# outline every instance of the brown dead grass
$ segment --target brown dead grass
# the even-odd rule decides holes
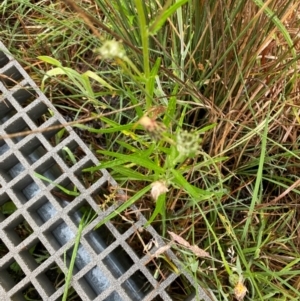
[[[192,94],[203,101],[205,109],[203,120],[197,120],[191,126],[199,127],[205,124],[217,123],[216,127],[204,137],[203,149],[211,156],[228,156],[228,160],[219,166],[230,193],[220,201],[238,237],[247,219],[247,205],[250,201],[254,186],[261,149],[261,136],[253,130],[269,117],[280,111],[280,115],[268,124],[268,141],[266,157],[266,166],[262,200],[251,217],[253,231],[258,231],[261,222],[259,215],[263,214],[270,228],[266,227],[265,236],[271,235],[261,249],[259,260],[272,271],[280,271],[300,254],[300,231],[299,227],[300,209],[298,186],[299,162],[296,156],[299,156],[300,104],[299,98],[300,88],[298,77],[292,86],[290,81],[295,72],[292,55],[283,36],[274,25],[252,1],[248,1],[232,21],[231,37],[228,32],[224,35],[226,18],[224,11],[233,10],[238,1],[228,1],[227,8],[221,1],[211,8],[210,17],[213,25],[211,40],[215,46],[212,53],[210,46],[201,49],[201,56],[197,55],[197,48],[201,44],[195,43],[195,54],[188,59],[189,64],[194,64],[195,70],[189,77],[195,81],[201,72],[211,72],[204,69],[206,60],[211,61],[212,67],[231,45],[238,39],[202,90],[195,86],[181,85],[180,95],[186,96]],[[60,1],[55,1],[54,6],[57,11],[57,20],[64,22],[67,18],[70,28],[65,27],[61,36],[50,37],[40,40],[36,37],[46,31],[45,25],[38,25],[38,20],[45,20],[45,15],[35,10],[28,11],[26,18],[22,18],[17,7],[11,7],[11,12],[2,16],[3,27],[18,25],[14,32],[23,36],[12,41],[9,33],[2,35],[3,42],[12,46],[13,54],[25,61],[27,70],[35,81],[40,82],[42,77],[36,73],[36,69],[46,70],[36,58],[39,54],[52,56],[57,49],[56,58],[78,71],[99,67],[89,43],[95,38],[90,33],[91,26]],[[207,227],[202,217],[198,215],[193,222],[189,217],[195,213],[190,207],[186,211],[182,210],[188,197],[181,192],[173,190],[169,215],[175,219],[168,224],[171,229],[177,229],[183,235],[193,228],[195,234],[193,240],[205,249],[210,247],[210,254],[218,253],[215,246],[208,246],[210,239]],[[300,4],[296,2],[278,15],[292,37],[298,57],[300,53]],[[46,92],[56,105],[80,107],[81,103],[70,99],[71,92],[58,82],[53,82]],[[224,250],[232,245],[232,239],[224,234],[226,230],[219,220],[215,219],[215,230],[222,241]],[[82,1],[80,4],[93,13],[98,20],[103,20],[103,15],[93,1]],[[205,188],[201,173],[190,172],[190,182]],[[284,276],[287,282],[298,290],[300,286],[300,277],[295,274],[291,276]],[[223,285],[227,285],[227,275],[222,267],[218,266],[217,275]],[[270,8],[278,12],[288,1],[270,1]],[[280,292],[288,289],[274,278],[272,284],[278,287],[278,298],[282,296]],[[213,209],[208,201],[201,209],[209,215],[213,215]],[[255,239],[250,232],[247,248],[256,247]],[[212,170],[205,174],[213,182],[216,178]],[[56,21],[48,20],[47,27],[57,26]],[[65,37],[72,37],[72,41],[60,47],[65,41]],[[144,200],[145,211],[150,207],[149,200]],[[208,277],[207,282],[212,287],[217,284]],[[84,32],[90,37],[89,41],[79,34]],[[75,35],[72,28],[76,26],[81,28]],[[108,36],[104,28],[100,28],[101,35]],[[190,111],[198,111],[198,104],[194,105]],[[292,270],[300,269],[300,264],[294,264]],[[196,158],[190,166],[196,165],[200,158]],[[53,2],[49,1],[42,4],[45,8]],[[208,272],[210,265],[204,265],[203,270]],[[259,266],[253,266],[253,272],[259,271]],[[82,117],[87,117],[87,111],[83,110]],[[251,138],[242,140],[253,131]],[[250,25],[241,37],[244,27]],[[283,182],[285,186],[279,186],[276,182]],[[135,187],[137,183],[131,183],[130,187]],[[64,107],[63,114],[68,113]],[[237,146],[237,141],[243,141]],[[210,30],[208,23],[206,30]],[[97,143],[94,139],[95,149]]]

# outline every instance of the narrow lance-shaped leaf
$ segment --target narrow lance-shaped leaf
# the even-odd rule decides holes
[[[158,15],[150,27],[149,33],[152,35],[156,33],[163,25],[166,21],[177,9],[189,1],[187,0],[180,0],[171,6],[172,7],[167,8],[170,2],[168,2],[162,10],[162,13]]]

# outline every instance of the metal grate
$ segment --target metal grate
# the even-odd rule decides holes
[[[59,129],[41,133],[40,129],[65,123],[65,121],[39,89],[24,70],[11,56],[2,43],[0,44],[0,136],[23,131],[32,130],[31,134],[8,139],[0,139],[0,250],[1,254],[0,265],[0,300],[24,300],[27,292],[34,291],[36,300],[59,301],[63,295],[64,281],[63,272],[67,270],[66,265],[70,260],[83,208],[97,214],[97,218],[85,228],[81,238],[70,290],[73,294],[71,300],[104,300],[108,301],[135,300],[180,300],[169,294],[172,287],[185,280],[189,284],[191,293],[186,294],[185,300],[211,300],[199,286],[195,289],[192,278],[183,271],[181,275],[170,272],[165,278],[155,278],[153,264],[148,255],[144,254],[131,245],[131,239],[146,222],[142,215],[138,214],[137,221],[126,230],[121,231],[109,223],[94,231],[95,225],[115,208],[112,207],[105,211],[100,211],[95,197],[103,195],[108,185],[115,186],[115,182],[105,169],[91,187],[87,185],[81,180],[81,169],[100,164],[89,149],[68,125],[58,143],[53,143]],[[58,187],[35,176],[36,172],[59,184],[72,190],[75,186],[80,195],[70,202],[58,194]],[[151,226],[141,234],[156,240],[160,247],[164,245],[163,241]],[[80,155],[77,164],[69,164],[66,158],[65,148]],[[178,261],[171,251],[167,251],[169,258],[177,265]],[[17,272],[19,277],[14,277]]]

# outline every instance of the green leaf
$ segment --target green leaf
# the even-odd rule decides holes
[[[170,1],[168,2],[162,10],[162,11],[155,19],[151,26],[149,31],[150,35],[154,35],[163,25],[166,21],[177,9],[189,1],[187,0],[179,0],[169,8],[167,8],[169,5]]]
[[[261,144],[260,149],[260,156],[258,169],[256,173],[256,178],[253,192],[252,193],[252,199],[247,213],[248,217],[246,220],[241,238],[243,242],[247,236],[249,232],[249,228],[251,224],[251,218],[255,210],[255,206],[260,203],[260,199],[261,199],[260,195],[262,192],[262,176],[264,172],[265,161],[267,152],[267,147],[268,133],[269,127],[270,111],[269,109],[267,117],[266,118],[264,129],[262,136]]]
[[[148,170],[152,170],[159,173],[163,173],[164,171],[164,169],[151,161],[151,159],[143,157],[139,154],[131,155],[126,155],[108,151],[96,151],[99,153],[103,154],[107,156],[114,157],[125,160],[128,162],[134,163],[135,165],[144,167],[148,169]]]
[[[205,200],[211,198],[214,194],[212,193],[196,187],[187,182],[187,180],[177,171],[173,169],[171,170],[174,176],[174,182],[186,191],[190,196],[198,201],[203,200]]]
[[[42,80],[41,86],[41,90],[44,90],[44,87],[46,79],[47,79],[52,76],[56,76],[58,75],[65,74],[60,67],[56,67],[58,68],[54,68],[46,72]]]
[[[21,268],[17,262],[16,261],[12,263],[9,267],[14,273],[19,273],[21,270]]]
[[[79,224],[78,229],[78,233],[76,234],[76,238],[74,246],[72,253],[71,259],[70,263],[68,267],[68,271],[65,276],[65,284],[64,293],[62,299],[62,301],[66,301],[68,300],[69,290],[73,274],[75,263],[78,253],[78,249],[79,247],[82,234],[82,232],[85,226],[85,215],[84,215]],[[66,253],[65,256],[66,258]]]
[[[34,175],[38,178],[42,180],[52,184],[56,187],[58,188],[66,194],[69,195],[74,196],[78,196],[79,194],[79,193],[75,191],[71,191],[58,184],[55,183],[51,180],[47,178],[42,175],[35,172],[34,171]]]
[[[199,263],[200,262],[196,259],[191,258],[190,263],[191,271],[192,269],[193,273],[196,273],[198,269]]]
[[[70,149],[68,149],[70,148],[66,146],[61,149],[66,152],[69,158],[74,165],[75,165],[77,161],[74,155]]]
[[[110,133],[121,132],[123,131],[132,129],[132,125],[130,124],[124,125],[120,125],[115,127],[105,128],[96,129],[82,124],[75,124],[74,127],[75,127],[86,130],[93,133]]]
[[[73,83],[77,88],[81,90],[81,92],[91,97],[93,96],[93,93],[89,87],[86,83],[86,81],[83,76],[76,71],[72,69],[67,67],[59,66],[59,67],[51,69],[52,70],[47,71],[45,75],[42,80],[41,88],[43,89],[45,80],[52,76],[62,75],[66,75]]]
[[[204,133],[214,128],[217,124],[218,123],[212,123],[214,124],[210,124],[198,130],[197,133]]]
[[[135,180],[144,181],[151,180],[153,179],[148,179],[150,178],[145,176],[145,175],[131,169],[127,168],[123,166],[115,166],[111,168],[119,174],[126,177],[129,180]],[[118,177],[119,179],[119,176]]]
[[[85,172],[95,172],[102,169],[109,168],[113,168],[113,167],[122,165],[128,162],[128,161],[121,159],[117,159],[103,163],[100,164],[96,166],[83,169],[82,171]]]
[[[51,65],[55,66],[60,67],[62,66],[60,62],[57,60],[51,57],[47,56],[38,56],[37,58],[45,62],[50,64]]]
[[[132,153],[138,153],[140,150],[136,148],[136,147],[131,144],[133,143],[127,143],[123,141],[119,140],[117,141],[116,142],[125,149],[129,150]]]
[[[161,215],[165,225],[165,207],[166,193],[162,194],[157,198],[156,203],[155,209],[145,226],[146,227],[154,221],[155,217],[159,214]],[[164,230],[163,232],[165,232]]]
[[[152,98],[153,96],[155,84],[155,78],[157,74],[161,64],[161,58],[157,58],[157,59],[150,73],[149,82],[149,90],[148,92],[150,97]]]
[[[102,78],[95,73],[89,70],[90,71],[86,71],[84,74],[93,79],[105,87],[111,90],[115,90],[116,89],[109,84]]]
[[[86,94],[93,97],[94,95],[93,88],[92,90],[91,84],[89,78],[86,74],[86,73],[82,74],[78,74],[78,75],[81,79],[81,82],[83,87]]]
[[[178,92],[179,86],[178,84],[175,84],[175,86],[172,92],[172,95],[169,100],[166,113],[163,120],[164,125],[167,127],[169,126],[171,121],[172,121],[173,116],[176,116],[176,108],[177,100],[176,96]]]
[[[63,129],[59,131],[59,132],[55,134],[55,143],[57,146],[60,142],[65,133],[66,129],[64,127]]]
[[[10,201],[5,203],[1,206],[0,205],[0,210],[2,214],[10,215],[16,211],[17,209],[16,204],[15,206],[14,202]]]

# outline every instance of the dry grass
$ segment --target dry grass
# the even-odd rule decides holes
[[[172,97],[176,97],[176,108],[169,117],[168,129],[172,133],[181,128],[196,130],[209,124],[217,124],[204,134],[202,147],[207,156],[218,161],[213,165],[206,163],[202,154],[188,160],[179,169],[188,183],[208,191],[217,190],[222,186],[229,192],[200,203],[192,203],[190,194],[181,187],[171,187],[167,195],[166,206],[166,228],[206,250],[216,261],[205,259],[193,273],[196,279],[205,287],[210,287],[218,300],[235,300],[233,286],[229,283],[225,260],[233,274],[242,274],[248,290],[244,300],[296,300],[300,297],[299,260],[300,231],[299,226],[299,125],[299,83],[298,76],[300,5],[297,1],[280,0],[266,3],[285,27],[283,32],[270,17],[252,1],[212,1],[208,4],[204,1],[195,1],[195,8],[190,4],[183,7],[181,16],[173,14],[154,36],[150,38],[150,62],[152,67],[158,56],[162,59],[158,75],[161,88],[156,87],[157,92],[153,97],[152,109],[165,108],[154,116],[162,122],[169,111],[168,102]],[[91,103],[84,105],[85,100],[71,81],[63,77],[49,81],[45,91],[47,95],[62,113],[69,118],[87,118],[90,111],[97,111],[104,102],[108,111],[113,107],[122,108],[135,103],[140,103],[142,112],[146,113],[144,92],[130,74],[121,69],[116,61],[103,62],[94,51],[106,39],[122,39],[128,55],[139,70],[143,70],[142,48],[137,19],[131,6],[123,3],[121,9],[117,10],[118,3],[100,1],[83,1],[76,3],[92,14],[93,18],[88,17],[67,1],[41,1],[34,4],[21,4],[17,1],[0,9],[1,19],[2,40],[10,49],[17,59],[21,59],[33,79],[40,83],[42,79],[41,73],[52,68],[42,63],[35,57],[41,55],[50,55],[78,72],[94,69],[118,89],[112,94],[93,82],[99,106]],[[123,145],[139,143],[131,136],[125,136],[118,131],[92,138],[94,150],[103,149],[107,145],[117,153],[128,154],[131,150]],[[146,184],[123,176],[112,168],[113,176],[125,187],[136,191],[143,188]],[[139,117],[136,112],[131,112],[128,117],[118,113],[110,119],[119,123],[135,124]],[[155,206],[146,195],[139,203],[149,218]],[[194,254],[178,253],[186,267],[198,260]],[[154,11],[159,8],[159,2],[147,1],[150,19],[155,17]],[[147,135],[140,131],[138,139],[149,142]],[[147,169],[138,166],[135,171],[147,174]],[[180,33],[180,23],[184,19],[184,37]],[[288,45],[287,32],[293,41],[293,49]],[[109,155],[102,154],[98,156],[102,160],[109,160]],[[140,142],[141,152],[146,151],[146,143]],[[154,224],[159,232],[161,221],[157,219]],[[112,104],[111,97],[117,97],[117,104]],[[107,127],[107,121],[100,124]],[[227,251],[234,250],[234,254]]]

